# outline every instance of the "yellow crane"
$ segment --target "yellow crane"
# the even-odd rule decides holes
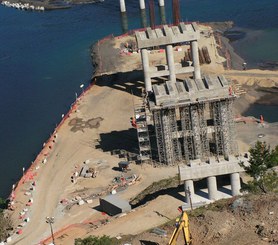
[[[183,231],[183,235],[185,243],[183,244],[187,245],[191,245],[192,244],[192,240],[191,235],[189,229],[189,222],[187,213],[182,209],[181,210],[181,215],[176,221],[176,227],[168,244],[169,245],[175,245],[177,244],[177,240],[180,232]]]

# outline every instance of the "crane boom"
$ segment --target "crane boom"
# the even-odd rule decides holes
[[[176,220],[176,227],[168,244],[169,245],[175,245],[177,244],[177,240],[180,232],[183,231],[183,235],[185,243],[185,245],[189,245],[192,244],[192,240],[191,235],[189,229],[189,222],[187,213],[184,211],[182,211],[182,213],[180,217]]]

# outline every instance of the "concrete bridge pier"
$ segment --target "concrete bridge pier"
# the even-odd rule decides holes
[[[166,24],[166,20],[165,7],[164,6],[160,6],[160,10],[161,24],[164,25]]]
[[[196,41],[192,41],[191,44],[191,52],[193,61],[194,71],[194,79],[201,79],[201,75],[199,59],[198,45],[197,40]]]
[[[142,59],[143,67],[145,82],[145,88],[146,92],[148,92],[152,91],[151,79],[150,75],[149,60],[148,53],[147,49],[141,49],[141,55]]]
[[[159,6],[161,7],[165,6],[164,0],[159,0]]]
[[[210,200],[217,200],[217,195],[218,197],[217,192],[218,192],[217,187],[217,183],[216,178],[215,176],[211,176],[207,178],[208,194]]]
[[[141,10],[141,24],[143,28],[146,28],[147,26],[147,16],[145,8],[144,10]]]
[[[122,13],[126,12],[125,0],[120,0],[120,10]]]
[[[192,204],[194,203],[195,199],[195,195],[194,184],[193,180],[186,180],[184,183],[185,196],[185,200],[187,204],[190,204],[190,197],[191,199]]]
[[[121,12],[121,17],[122,31],[124,33],[128,32],[128,21],[127,14],[128,13],[124,12],[122,14]]]
[[[146,9],[145,8],[145,0],[139,0],[140,8],[142,10]]]
[[[167,61],[169,72],[169,80],[172,82],[176,82],[175,66],[174,61],[173,49],[172,45],[167,45],[166,48],[166,53]]]
[[[233,173],[230,175],[231,185],[232,195],[235,196],[239,195],[240,193],[241,184],[240,183],[240,178],[239,173]]]

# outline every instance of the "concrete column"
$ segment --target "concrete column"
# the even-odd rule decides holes
[[[194,184],[193,180],[186,180],[184,183],[185,195],[185,199],[187,204],[190,204],[190,200],[188,190],[190,191],[191,198],[192,204],[194,203],[195,195]]]
[[[232,195],[235,196],[240,194],[240,189],[241,187],[240,182],[240,178],[239,173],[233,173],[230,175],[231,185]]]
[[[166,7],[162,6],[161,5],[160,10],[161,24],[165,25],[166,23],[166,19],[165,8]]]
[[[145,88],[146,92],[152,91],[151,79],[150,75],[149,62],[148,52],[147,49],[141,49],[141,53],[143,66],[144,75],[145,83]]]
[[[120,11],[123,12],[121,13],[126,12],[125,0],[120,0]]]
[[[207,179],[208,191],[209,199],[212,200],[217,200],[217,186],[216,177],[214,176],[209,177]]]
[[[169,72],[170,73],[169,76],[169,80],[173,82],[176,82],[175,67],[173,52],[173,48],[172,45],[167,45],[166,48],[166,53],[167,61]]]
[[[146,28],[147,26],[147,19],[146,10],[141,10],[141,23],[143,28]]]
[[[145,9],[145,0],[139,0],[140,8],[141,10]]]
[[[165,5],[164,2],[164,0],[159,0],[159,6],[161,7]]]
[[[127,14],[128,13],[124,12],[122,14],[121,12],[121,17],[122,31],[124,33],[128,32],[128,23]]]
[[[201,79],[200,65],[199,60],[198,45],[197,41],[192,41],[191,44],[191,52],[193,61],[194,71],[194,79]]]

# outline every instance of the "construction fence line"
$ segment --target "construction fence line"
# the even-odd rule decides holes
[[[13,210],[13,206],[14,200],[16,200],[16,194],[21,190],[23,185],[28,181],[32,181],[33,189],[34,191],[36,183],[35,180],[34,180],[38,173],[33,171],[38,170],[37,166],[38,168],[39,163],[45,163],[47,157],[51,152],[57,139],[57,134],[59,130],[66,121],[75,110],[76,112],[77,106],[77,102],[81,100],[90,89],[95,85],[97,78],[93,76],[91,84],[76,98],[76,100],[71,106],[70,110],[65,114],[60,122],[56,127],[54,131],[43,145],[43,147],[39,154],[37,155],[35,159],[25,172],[24,171],[23,175],[18,182],[14,185],[11,193],[8,199],[9,199],[9,207],[11,207],[12,212]],[[19,228],[19,225],[15,230],[14,234],[10,236],[18,235],[22,234],[22,230],[25,228]],[[25,206],[31,206],[33,203],[33,198],[28,198],[28,200]],[[25,215],[24,213],[24,217],[19,216],[24,220],[25,220],[26,213]],[[27,216],[28,221],[29,223],[29,219]]]

